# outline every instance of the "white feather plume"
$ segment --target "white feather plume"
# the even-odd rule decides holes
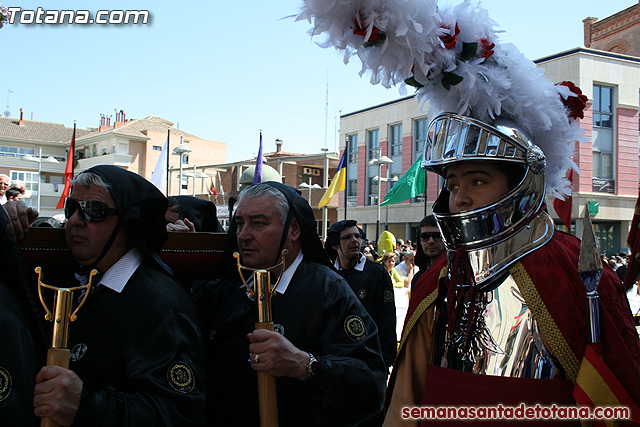
[[[568,169],[579,171],[572,159],[575,141],[585,142],[584,133],[575,120],[569,118],[563,100],[576,95],[564,86],[556,86],[545,78],[542,70],[538,68],[511,44],[499,44],[495,22],[490,19],[487,10],[468,0],[455,6],[438,9],[437,0],[305,0],[297,20],[305,19],[312,24],[311,35],[325,37],[319,44],[322,48],[333,47],[344,52],[345,64],[355,55],[363,62],[360,74],[370,73],[370,82],[388,87],[399,86],[401,91],[406,91],[405,80],[411,79],[413,85],[423,85],[416,92],[421,103],[429,102],[431,116],[447,111],[469,116],[489,123],[499,116],[508,117],[530,134],[534,141],[545,153],[547,164],[547,191],[559,198],[571,194],[571,187],[566,177]]]

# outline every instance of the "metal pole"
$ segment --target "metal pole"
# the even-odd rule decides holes
[[[327,233],[327,225],[328,217],[327,206],[322,207],[322,220],[321,235],[323,243],[326,241]],[[328,186],[328,169],[329,167],[327,154],[329,149],[325,147],[325,148],[321,149],[324,154],[324,164],[323,185],[323,189],[327,190]],[[345,190],[346,193],[346,187]]]
[[[390,173],[390,168],[388,164],[387,166],[386,181],[385,181],[387,188],[385,193],[388,193],[389,190],[388,185],[389,187]],[[389,206],[388,204],[385,206],[386,210],[385,229],[386,230],[388,230],[388,222],[389,216],[388,218],[389,210]]]
[[[168,128],[167,135],[167,150],[166,157],[167,155],[166,162],[167,175],[166,178],[166,196],[169,197],[170,191],[170,181],[169,177],[170,173],[169,171],[170,165],[169,166],[170,160],[169,162],[170,150],[170,128]]]
[[[379,239],[380,235],[379,228],[380,230],[380,220],[381,214],[380,216],[381,208],[381,185],[382,181],[381,174],[381,170],[382,164],[378,163],[378,190],[377,211],[376,236],[376,243]]]
[[[196,166],[194,163],[193,172],[193,197],[197,196],[196,195]]]
[[[348,195],[349,189],[349,177],[348,173],[349,169],[349,143],[348,138],[349,137],[345,136],[345,154],[344,152],[345,158],[345,190],[344,205],[345,203],[344,212],[344,219],[347,220]],[[365,160],[365,166],[366,164],[366,158]]]
[[[182,165],[183,161],[183,157],[184,153],[180,153],[179,156],[179,195],[182,195],[182,173],[183,167]]]
[[[42,153],[42,149],[40,146],[39,150],[38,169],[38,190],[37,205],[37,209],[39,213],[41,210],[41,173]]]

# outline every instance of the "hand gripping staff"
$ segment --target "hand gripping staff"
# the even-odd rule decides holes
[[[69,369],[69,361],[68,336],[70,323],[77,319],[76,314],[86,300],[92,285],[93,277],[99,273],[94,269],[90,273],[87,285],[70,288],[60,288],[44,284],[41,280],[42,272],[41,267],[36,267],[35,271],[38,275],[38,292],[40,300],[46,312],[45,320],[49,321],[53,321],[53,330],[52,345],[47,354],[47,366],[59,366]],[[54,301],[55,308],[53,313],[46,304],[42,292],[43,288],[55,290]],[[84,296],[73,312],[73,292],[79,290],[85,290]],[[41,427],[55,427],[59,425],[56,422],[49,418],[42,418],[41,423]]]
[[[249,293],[249,297],[256,300],[258,304],[258,322],[255,323],[255,329],[264,329],[273,331],[274,327],[272,319],[271,306],[271,299],[275,294],[275,290],[285,269],[285,257],[287,250],[282,250],[282,261],[279,263],[267,269],[254,269],[241,265],[239,253],[235,252],[233,254],[237,261],[238,272]],[[278,427],[278,422],[276,382],[276,378],[267,372],[263,371],[257,371],[260,420],[260,427]],[[252,271],[254,285],[252,289],[245,280],[242,274],[243,270]],[[278,278],[275,284],[271,287],[270,273],[279,268]]]

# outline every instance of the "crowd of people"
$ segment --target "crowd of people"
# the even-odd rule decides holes
[[[14,180],[10,182],[9,176],[5,174],[0,174],[0,204],[4,204],[9,200],[17,201],[22,200],[25,195],[26,191],[26,185],[24,181],[20,180]]]
[[[431,333],[438,329],[438,308],[423,305],[443,277],[440,270],[448,264],[443,239],[433,216],[424,217],[416,233],[417,248],[385,231],[376,261],[366,257],[364,251],[373,249],[355,220],[346,220],[333,223],[324,246],[317,235],[311,207],[296,189],[277,182],[258,183],[242,192],[228,233],[229,252],[238,251],[242,265],[252,269],[268,269],[284,261],[272,301],[274,331],[255,329],[258,304],[242,280],[251,284],[252,275],[231,275],[196,285],[188,295],[158,255],[167,237],[167,225],[180,219],[169,216],[169,202],[154,186],[139,176],[114,166],[97,166],[79,174],[65,203],[66,241],[76,262],[75,279],[84,285],[92,268],[99,271],[81,314],[71,327],[69,338],[69,367],[45,366],[45,348],[50,333],[34,304],[35,288],[24,281],[19,254],[9,230],[26,229],[24,222],[3,227],[3,251],[16,267],[15,274],[2,280],[3,304],[0,308],[0,324],[13,342],[0,351],[0,371],[11,381],[0,401],[0,418],[4,425],[37,425],[41,416],[63,425],[259,425],[258,371],[276,376],[279,425],[400,425],[401,406],[421,404],[428,392],[427,367],[441,348]],[[27,213],[20,202],[7,202],[0,218],[4,224]],[[605,268],[603,295],[612,299],[613,269]],[[454,354],[442,354],[452,365],[461,363]],[[202,222],[195,210],[190,224]]]
[[[587,408],[586,423],[596,409],[620,409],[606,421],[640,425],[640,342],[615,258],[599,269],[598,254],[573,235],[556,230],[545,201],[546,194],[568,194],[567,171],[575,166],[569,156],[582,134],[576,120],[583,115],[587,99],[574,84],[552,85],[511,45],[499,45],[486,11],[466,1],[450,11],[423,3],[418,13],[411,2],[379,2],[373,7],[354,8],[349,1],[314,3],[308,0],[302,17],[316,25],[317,34],[330,32],[327,43],[357,54],[385,85],[403,81],[416,86],[432,117],[421,167],[438,175],[442,185],[430,215],[421,220],[413,243],[397,239],[386,229],[371,243],[355,220],[336,221],[321,243],[312,208],[296,188],[272,180],[249,185],[240,192],[226,235],[226,249],[219,266],[222,273],[186,288],[158,255],[170,231],[220,230],[210,205],[192,200],[168,200],[155,186],[136,174],[114,166],[96,166],[77,174],[64,207],[66,242],[75,263],[67,268],[72,286],[90,284],[82,311],[64,339],[69,349],[68,363],[54,363],[45,352],[51,337],[32,283],[27,283],[16,242],[24,236],[37,213],[20,201],[7,201],[0,210],[0,254],[13,268],[0,278],[0,327],[4,339],[0,351],[0,425],[35,426],[45,417],[62,426],[258,426],[265,420],[283,426],[384,426],[427,425],[458,410],[525,407],[527,419],[534,407]],[[487,424],[507,421],[496,415]]]

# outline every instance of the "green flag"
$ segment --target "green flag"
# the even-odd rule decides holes
[[[385,205],[398,203],[410,199],[426,192],[425,177],[425,173],[420,166],[422,161],[422,157],[419,157],[418,159],[397,182],[385,196],[381,206]]]

